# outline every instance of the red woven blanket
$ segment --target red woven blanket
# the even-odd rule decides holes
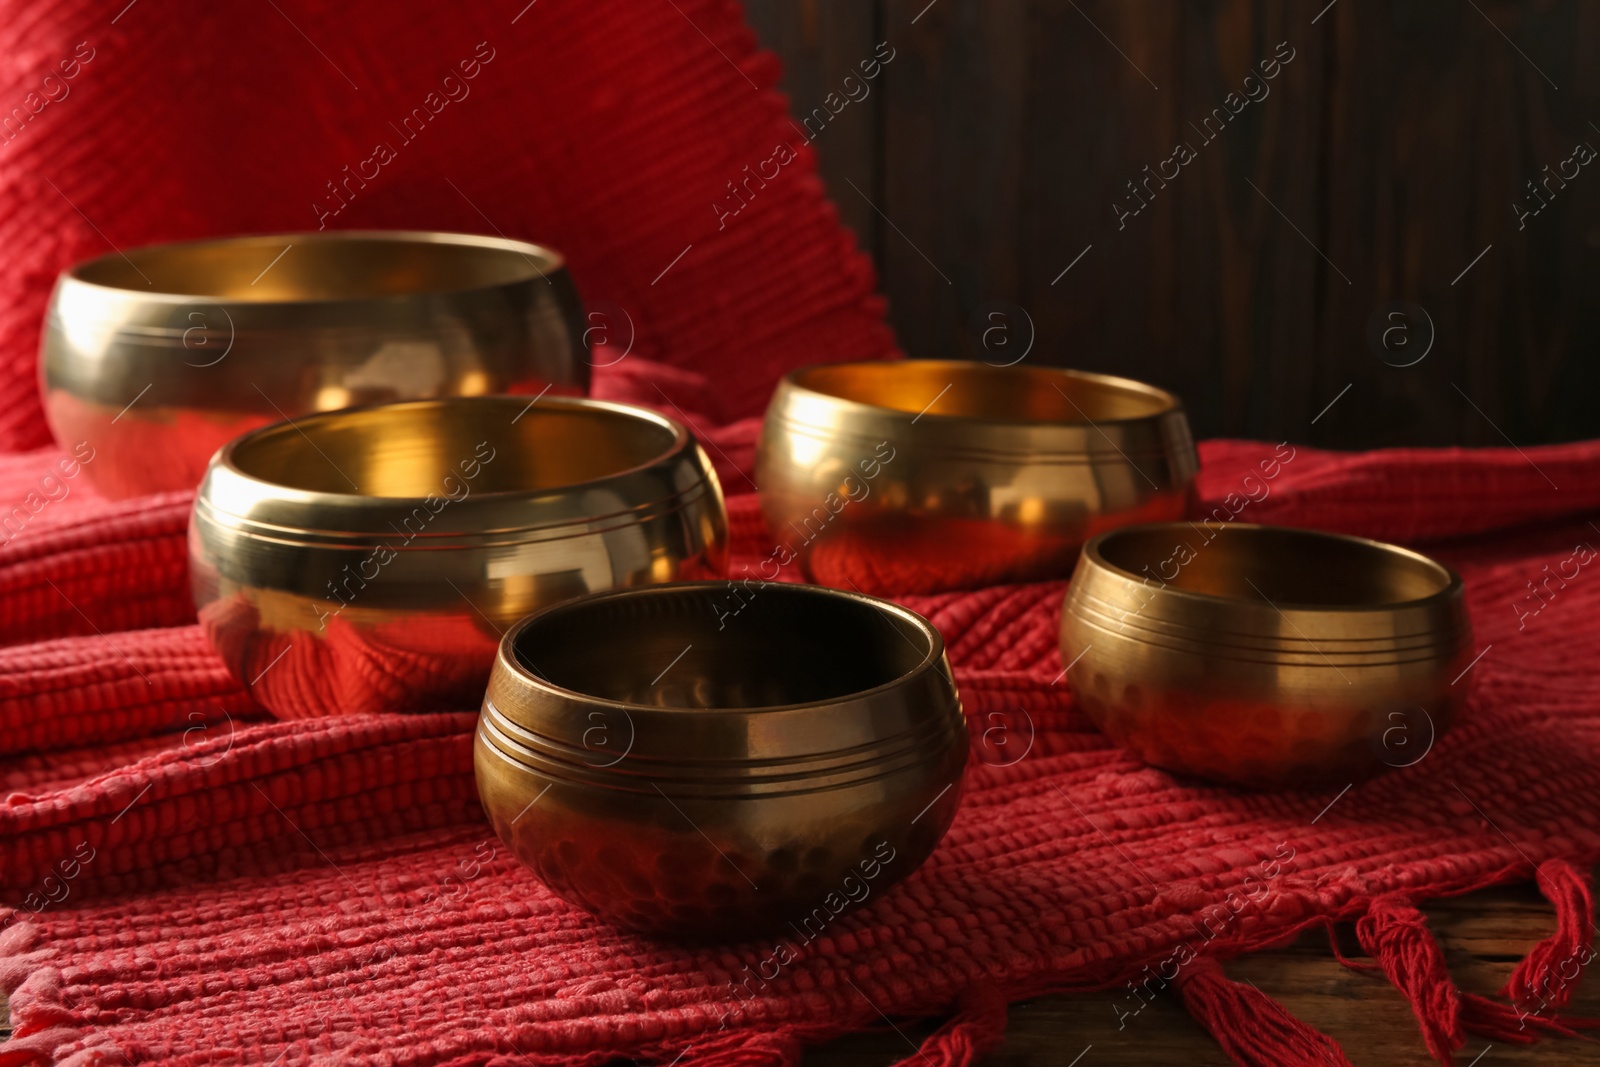
[[[806,362],[886,355],[894,349],[869,261],[857,251],[815,176],[814,148],[772,87],[780,74],[775,55],[757,51],[737,0],[517,0],[469,5],[366,0],[286,0],[243,6],[196,0],[106,5],[40,0],[4,0],[0,7],[0,193],[0,451],[37,447],[49,442],[37,396],[35,356],[46,296],[58,272],[76,260],[152,242],[229,234],[367,227],[500,233],[560,248],[591,312],[592,336],[657,362],[717,373],[714,419],[758,414],[779,372]],[[779,143],[795,152],[779,169],[772,158]]]
[[[1338,1050],[1221,973],[1214,961],[1284,941],[1309,926],[1355,919],[1363,949],[1417,1009],[1422,1039],[1441,1058],[1471,1029],[1504,1041],[1562,1029],[1568,965],[1589,952],[1591,900],[1583,870],[1600,858],[1596,667],[1600,581],[1575,548],[1600,543],[1600,443],[1532,450],[1331,455],[1301,449],[1242,521],[1288,522],[1425,545],[1464,572],[1480,646],[1469,713],[1414,766],[1339,794],[1249,794],[1177,781],[1112,750],[1076,711],[1062,684],[1055,632],[1062,582],[909,600],[946,634],[975,745],[961,815],[923,869],[816,932],[707,949],[655,943],[608,928],[551,895],[492,838],[476,802],[469,759],[472,713],[272,723],[231,680],[193,624],[184,558],[187,494],[106,503],[79,482],[41,494],[0,554],[0,980],[15,1029],[0,1063],[601,1063],[618,1054],[681,1064],[792,1064],[802,1044],[912,1016],[947,1018],[916,1058],[934,1067],[964,1065],[999,1038],[1006,1001],[1053,989],[1105,988],[1108,1021],[1136,1039],[1140,1005],[1172,988],[1241,1063],[1339,1062]],[[599,392],[660,406],[701,430],[730,494],[745,493],[757,414],[777,372],[802,362],[891,352],[869,271],[820,193],[806,144],[779,180],[748,186],[730,223],[727,185],[797,135],[732,0],[515,0],[503,6],[291,3],[121,8],[10,0],[0,21],[0,91],[31,114],[0,155],[0,448],[39,448],[47,439],[32,390],[37,326],[51,278],[72,259],[152,240],[218,233],[361,225],[499,231],[560,246],[625,357],[599,377]],[[1537,874],[1560,920],[1495,1000],[1457,992],[1414,902]],[[1203,496],[1222,502],[1272,445],[1204,444]],[[0,512],[31,499],[55,455],[43,450],[0,457]],[[343,185],[393,123],[423,105],[433,114],[375,180]],[[738,567],[768,554],[752,494],[731,497]],[[483,42],[490,51],[465,98],[426,99]]]
[[[0,548],[0,575],[11,590],[6,622],[14,635],[96,627],[101,631],[0,650],[0,737],[11,794],[0,812],[0,891],[22,906],[0,913],[0,986],[9,991],[16,1036],[0,1048],[0,1062],[303,1062],[319,1056],[406,1063],[597,1062],[615,1054],[686,1063],[791,1063],[802,1044],[902,1017],[951,1016],[923,1050],[935,1064],[966,1063],[1000,1035],[1005,1001],[1055,989],[1107,988],[1107,1018],[1134,1030],[1143,999],[1171,985],[1242,1062],[1339,1062],[1327,1040],[1256,1004],[1261,992],[1226,981],[1210,961],[1282,942],[1310,925],[1355,919],[1366,950],[1417,1007],[1424,1039],[1442,1057],[1472,1029],[1510,1040],[1561,1027],[1559,964],[1586,953],[1588,890],[1580,871],[1600,858],[1600,695],[1595,688],[1600,578],[1570,562],[1600,531],[1577,514],[1600,507],[1600,444],[1528,450],[1337,455],[1301,449],[1247,519],[1299,523],[1421,543],[1464,573],[1480,648],[1470,712],[1415,765],[1339,794],[1245,793],[1175,780],[1116,751],[1076,712],[1061,680],[1055,633],[1063,582],[910,599],[945,633],[976,746],[961,812],[945,842],[920,872],[809,937],[794,932],[738,945],[694,948],[654,942],[609,928],[556,898],[511,859],[483,822],[470,777],[471,713],[272,723],[251,706],[191,626],[126,630],[183,613],[182,587],[160,587],[127,554],[181,570],[182,503],[64,501],[43,549]],[[1532,954],[1504,1000],[1457,993],[1413,903],[1538,874],[1563,913],[1562,928]],[[1219,502],[1272,445],[1212,441],[1203,446],[1202,496]],[[737,572],[768,552],[750,493],[732,496]],[[753,421],[709,436],[728,463],[748,464]],[[0,491],[9,491],[49,459],[43,452],[0,460]],[[56,608],[78,591],[78,626]]]

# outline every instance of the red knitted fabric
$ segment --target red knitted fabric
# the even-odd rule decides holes
[[[1311,924],[1362,918],[1363,942],[1419,1010],[1420,1039],[1442,1055],[1474,1028],[1509,1039],[1567,1031],[1554,1006],[1567,992],[1557,966],[1588,947],[1583,871],[1600,858],[1600,698],[1595,685],[1600,585],[1587,570],[1534,600],[1527,585],[1600,536],[1584,517],[1552,517],[1551,495],[1581,513],[1600,505],[1600,443],[1513,452],[1330,454],[1301,449],[1246,519],[1299,520],[1407,541],[1475,523],[1481,535],[1428,545],[1464,574],[1480,648],[1470,712],[1419,764],[1337,794],[1245,793],[1177,780],[1117,752],[1078,714],[1060,681],[1055,631],[1064,582],[906,599],[945,633],[974,736],[963,809],[945,842],[919,873],[841,918],[773,976],[774,939],[700,949],[654,942],[606,927],[553,896],[511,859],[485,826],[471,783],[469,713],[265,723],[222,672],[196,626],[71,637],[0,651],[1,744],[31,751],[0,814],[0,888],[20,905],[0,917],[0,987],[10,991],[16,1036],[0,1049],[0,1062],[306,1061],[319,1054],[410,1063],[597,1062],[615,1054],[686,1063],[793,1063],[802,1045],[899,1017],[952,1015],[923,1050],[938,1064],[964,1064],[999,1040],[1002,1002],[1051,989],[1102,988],[1120,1018],[1170,982],[1241,1063],[1328,1062],[1338,1051],[1286,1016],[1261,1024],[1263,996],[1195,963],[1280,943]],[[1565,916],[1511,1003],[1458,994],[1409,902],[1536,875]],[[1273,446],[1213,441],[1202,446],[1205,507],[1224,506],[1235,483]],[[752,492],[731,496],[737,573],[768,551]],[[120,522],[89,497],[62,506],[82,518],[75,546]],[[715,432],[731,462],[749,464],[748,425]],[[66,549],[93,568],[111,546]],[[1432,508],[1418,510],[1410,487],[1428,486]]]
[[[1273,448],[1246,441],[1203,445],[1202,497],[1246,521],[1286,522],[1422,543],[1463,571],[1481,647],[1469,715],[1417,765],[1338,794],[1245,793],[1175,780],[1112,749],[1071,704],[1055,645],[1063,582],[906,599],[946,634],[975,746],[957,823],[921,871],[836,921],[773,973],[775,939],[699,948],[650,941],[606,927],[545,891],[492,837],[476,801],[469,758],[473,712],[270,722],[227,675],[194,622],[184,559],[187,494],[108,504],[77,481],[45,498],[0,545],[0,901],[0,980],[15,1029],[0,1063],[601,1063],[617,1055],[684,1064],[791,1064],[805,1045],[893,1018],[947,1016],[915,1061],[964,1066],[1000,1039],[1006,1001],[1051,989],[1102,988],[1121,1018],[1170,983],[1240,1063],[1337,1062],[1336,1049],[1293,1019],[1261,1021],[1269,992],[1241,989],[1212,963],[1334,920],[1364,920],[1364,944],[1419,1011],[1419,1042],[1443,1056],[1466,1033],[1564,1033],[1568,964],[1591,945],[1585,872],[1600,856],[1600,699],[1595,685],[1600,585],[1588,568],[1556,585],[1545,577],[1600,533],[1580,516],[1600,508],[1600,443],[1511,452],[1296,453],[1263,499],[1240,508],[1241,479]],[[320,199],[329,224],[499,231],[563,247],[587,299],[628,323],[597,371],[596,393],[655,405],[697,429],[730,493],[736,576],[768,552],[750,473],[758,412],[777,373],[802,362],[891,352],[869,271],[820,193],[808,149],[722,227],[712,204],[793,130],[732,0],[516,0],[495,9],[350,3],[103,8],[28,0],[0,19],[0,91],[21,102],[62,59],[79,57],[70,93],[41,107],[0,156],[0,449],[45,443],[32,380],[37,324],[52,275],[73,258],[161,238],[316,226]],[[1455,992],[1414,906],[1425,898],[1536,875],[1561,919],[1496,1001]],[[482,41],[490,48],[467,98],[450,102],[368,183],[329,192]],[[29,498],[56,456],[44,449],[0,457],[0,513]]]
[[[200,0],[110,6],[85,0],[7,0],[0,23],[0,116],[11,118],[0,143],[0,438],[3,452],[48,443],[34,379],[39,324],[55,274],[76,260],[152,242],[220,234],[383,226],[493,233],[545,242],[565,252],[600,337],[667,365],[718,370],[718,420],[757,414],[779,372],[803,363],[885,355],[894,349],[870,268],[822,194],[811,147],[787,116],[774,55],[757,51],[737,0],[519,0],[473,5],[310,0],[227,6]],[[798,153],[772,180],[746,178],[768,162],[781,142]],[[380,143],[394,156],[373,169]],[[716,207],[743,204],[731,219]]]

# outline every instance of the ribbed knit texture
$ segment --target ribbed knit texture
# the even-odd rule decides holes
[[[1000,1040],[1006,1001],[1053,989],[1101,988],[1126,1011],[1169,983],[1240,1063],[1337,1059],[1314,1031],[1268,1015],[1270,992],[1240,988],[1209,962],[1285,941],[1307,927],[1360,919],[1374,974],[1390,976],[1418,1010],[1419,1039],[1442,1057],[1471,1030],[1502,1040],[1567,1032],[1565,966],[1592,943],[1586,870],[1600,858],[1600,579],[1591,565],[1561,584],[1548,579],[1579,543],[1600,544],[1600,446],[1340,455],[1236,441],[1202,445],[1205,510],[1423,544],[1464,572],[1479,647],[1468,714],[1418,764],[1341,793],[1248,793],[1177,780],[1114,750],[1072,705],[1055,644],[1064,581],[904,599],[944,632],[974,739],[962,808],[946,840],[917,874],[839,918],[774,972],[777,939],[699,948],[651,941],[607,927],[549,893],[492,837],[476,801],[470,761],[473,711],[272,722],[228,676],[193,619],[184,558],[189,494],[106,503],[75,478],[64,495],[27,502],[54,462],[33,390],[37,326],[54,273],[74,259],[156,239],[315,227],[312,203],[371,151],[481,41],[493,49],[464,100],[450,102],[329,224],[501,231],[562,247],[590,304],[623,309],[637,336],[599,358],[595,394],[646,403],[691,422],[730,493],[735,579],[769,553],[750,472],[759,412],[776,375],[802,362],[892,353],[870,271],[821,193],[808,148],[721,229],[713,202],[794,130],[733,0],[542,0],[484,7],[310,3],[104,7],[28,0],[0,19],[0,93],[18,102],[83,41],[93,47],[64,98],[44,106],[0,156],[0,449],[34,449],[0,457],[0,514],[28,513],[0,549],[0,975],[15,1029],[0,1064],[196,1063],[599,1064],[619,1055],[675,1064],[792,1065],[805,1045],[903,1017],[945,1017],[912,1060],[927,1067],[965,1067]],[[1537,875],[1559,918],[1498,1001],[1456,993],[1414,907],[1429,897]],[[1260,500],[1258,470],[1275,453],[1282,469]]]
[[[1418,763],[1344,793],[1248,793],[1177,780],[1113,749],[1076,710],[1062,683],[1056,636],[1063,581],[905,599],[945,633],[975,745],[961,812],[944,843],[920,871],[808,941],[789,932],[799,958],[762,983],[781,934],[739,945],[694,948],[656,942],[607,927],[548,893],[491,835],[476,804],[470,765],[471,713],[265,722],[207,649],[199,626],[96,633],[0,650],[5,745],[21,756],[0,819],[0,886],[17,907],[0,918],[0,987],[11,990],[16,1037],[0,1048],[0,1062],[198,1062],[223,1054],[292,1064],[325,1055],[408,1063],[591,1062],[613,1054],[709,1063],[792,1063],[802,1046],[895,1017],[951,1016],[923,1050],[938,1064],[966,1064],[997,1041],[1004,1021],[994,1005],[1051,988],[1098,988],[1131,1011],[1180,952],[1218,959],[1282,942],[1311,924],[1362,919],[1363,944],[1419,1010],[1420,1040],[1442,1056],[1472,1029],[1510,1039],[1565,1032],[1559,964],[1588,945],[1583,871],[1600,858],[1600,687],[1599,583],[1588,569],[1535,602],[1526,584],[1600,536],[1583,516],[1552,517],[1551,497],[1579,512],[1600,506],[1600,444],[1509,452],[1330,454],[1301,449],[1240,520],[1299,521],[1414,542],[1461,527],[1480,533],[1426,546],[1464,573],[1479,649],[1469,713]],[[1408,902],[1536,875],[1564,918],[1532,960],[1513,1003],[1457,994]],[[1232,986],[1213,970],[1177,967],[1184,1000],[1243,1063],[1316,1057],[1321,1038],[1286,1018],[1258,1026],[1264,992]],[[1212,441],[1202,446],[1204,507],[1218,506],[1273,445]],[[769,552],[754,493],[730,496],[736,575]],[[85,545],[113,523],[88,495],[63,504]],[[748,473],[750,425],[738,423],[710,434]],[[1425,485],[1432,505],[1418,509],[1410,494]]]
[[[632,354],[678,367],[718,368],[718,421],[758,414],[779,372],[802,363],[883,356],[894,350],[871,268],[823,195],[811,145],[788,116],[775,55],[758,50],[737,0],[522,0],[470,5],[304,0],[237,6],[193,0],[122,6],[77,0],[11,0],[0,23],[0,115],[23,108],[0,152],[0,242],[0,451],[34,448],[49,441],[37,395],[35,360],[40,322],[55,275],[75,261],[154,242],[225,234],[384,227],[494,233],[546,243],[565,253],[584,300],[598,313],[591,338],[626,345]],[[773,170],[777,145],[792,144],[798,157]]]

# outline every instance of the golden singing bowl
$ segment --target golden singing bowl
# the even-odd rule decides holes
[[[616,924],[650,932],[691,937],[732,937],[781,928],[797,947],[828,932],[837,915],[909,875],[931,852],[955,816],[968,747],[966,726],[938,632],[920,615],[881,600],[812,586],[773,583],[732,594],[728,584],[704,582],[594,594],[539,613],[505,635],[482,707],[474,754],[479,794],[497,834],[554,892]]]
[[[531,611],[593,590],[722,575],[726,564],[727,520],[720,487],[705,455],[682,425],[643,409],[595,400],[548,397],[451,397],[318,414],[249,433],[218,451],[197,494],[189,534],[192,583],[200,618],[211,643],[258,701],[281,717],[472,707],[481,697],[503,630]]]
[[[1423,759],[1466,701],[1472,638],[1460,579],[1450,569],[1415,552],[1378,542],[1299,529],[1209,522],[1144,525],[1101,534],[1086,544],[1065,602],[1059,635],[1068,681],[1079,705],[1110,739],[1156,767],[1249,786],[1336,786]]]
[[[777,567],[796,559],[810,580],[886,595],[943,591],[1067,576],[1084,540],[1102,530],[1134,522],[1182,518],[1190,507],[1198,462],[1180,401],[1162,390],[1125,379],[1052,368],[1002,367],[959,361],[893,361],[833,364],[796,370],[781,381],[768,409],[758,451],[757,476]]]
[[[589,371],[581,303],[559,253],[519,241],[441,233],[331,231],[202,241],[129,250],[79,264],[60,275],[47,314],[41,349],[41,383],[46,413],[57,442],[69,451],[86,442],[94,459],[84,465],[98,491],[113,498],[195,488],[215,450],[250,429],[309,413],[405,399],[499,393],[585,393]]]

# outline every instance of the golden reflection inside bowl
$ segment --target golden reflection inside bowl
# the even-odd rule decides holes
[[[1085,539],[1102,530],[1133,522],[1181,518],[1191,507],[1197,459],[1181,404],[1165,391],[1124,379],[1064,370],[934,361],[890,361],[817,366],[793,372],[781,382],[768,409],[758,450],[756,479],[775,548],[796,559],[805,576],[816,582],[888,595],[913,594],[1067,576]]]
[[[83,441],[104,459],[85,468],[100,493],[115,498],[196,487],[218,445],[262,425],[321,411],[413,399],[502,393],[580,395],[588,389],[589,366],[583,309],[560,254],[539,246],[495,237],[406,231],[332,231],[217,239],[130,249],[76,265],[59,276],[47,314],[39,353],[44,408],[57,442],[70,450]]]
[[[803,923],[839,891],[882,890],[910,874],[932,851],[956,813],[970,738],[938,633],[924,618],[896,605],[851,593],[786,583],[763,587],[732,609],[727,583],[682,583],[584,597],[542,612],[507,633],[482,707],[474,753],[479,792],[496,833],[553,891],[614,923],[656,933],[720,940]]]
[[[1393,545],[1306,530],[1209,521],[1129,527],[1103,534],[1086,545],[1066,598],[1059,635],[1067,683],[1080,707],[1112,740],[1152,765],[1229,783],[1261,787],[1333,787],[1422,760],[1464,707],[1471,682],[1461,676],[1473,650],[1460,579],[1439,563]]]
[[[477,703],[502,632],[531,611],[595,590],[719,576],[726,567],[727,521],[722,496],[709,462],[683,426],[642,409],[595,401],[556,398],[482,397],[412,402],[314,416],[256,431],[218,452],[197,495],[190,533],[191,576],[202,625],[230,669],[272,712],[289,717],[353,712],[434,710]]]

